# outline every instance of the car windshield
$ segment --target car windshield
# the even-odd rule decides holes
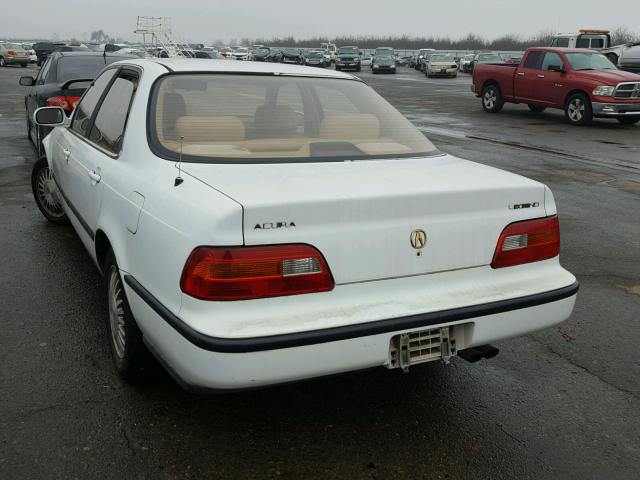
[[[3,44],[6,49],[11,50],[24,50],[23,46],[19,44],[13,43],[7,43]]]
[[[286,48],[282,50],[284,51],[283,52],[289,55],[297,55],[300,53],[299,50],[298,50],[294,48]]]
[[[433,54],[430,58],[431,63],[432,62],[454,62],[455,58],[453,54]]]
[[[57,82],[62,83],[74,79],[93,79],[105,66],[117,61],[123,60],[123,57],[104,57],[101,55],[92,56],[86,55],[80,55],[76,56],[66,56],[59,59],[57,70]]]
[[[601,54],[595,53],[567,53],[566,56],[570,64],[574,70],[591,70],[614,69],[618,69],[608,58]]]
[[[321,58],[323,57],[323,53],[321,52],[310,52],[305,55],[309,58]]]
[[[244,47],[233,47],[232,51],[236,53],[247,53],[248,51],[248,49]]]
[[[349,55],[354,54],[352,55],[356,55],[358,54],[358,50],[357,48],[349,47],[341,47],[338,51],[339,54]]]
[[[182,150],[183,161],[240,163],[249,162],[332,161],[427,156],[440,154],[431,142],[393,107],[372,89],[360,81],[344,79],[258,75],[201,74],[166,75],[154,85],[150,115],[151,146],[157,154],[166,159],[177,160]]]
[[[488,62],[502,62],[502,58],[497,54],[481,54],[477,57],[479,61]]]
[[[389,48],[379,48],[375,50],[375,52],[378,56],[379,55],[383,53],[388,53],[392,55],[394,51],[393,49]]]

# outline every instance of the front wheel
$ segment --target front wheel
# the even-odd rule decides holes
[[[497,113],[501,111],[504,105],[504,101],[501,93],[499,88],[495,85],[489,85],[484,88],[481,95],[482,97],[482,105],[484,110],[488,113]]]
[[[640,118],[635,117],[617,117],[617,119],[621,124],[626,125],[632,125],[638,123],[640,120]]]
[[[119,268],[112,250],[107,255],[103,269],[105,276],[105,290],[107,301],[107,325],[112,356],[115,367],[121,377],[128,381],[135,381],[140,380],[150,361],[150,354],[143,341],[143,336],[137,325],[130,309]]]
[[[565,117],[572,125],[587,125],[592,121],[593,117],[591,102],[583,93],[576,93],[569,97],[565,105]]]
[[[544,107],[533,105],[528,105],[529,110],[535,113],[540,113],[546,110],[546,107]]]
[[[6,67],[6,62],[4,58],[5,57],[0,56],[0,67]]]
[[[63,209],[58,190],[48,165],[47,159],[43,157],[37,161],[32,170],[31,180],[32,190],[36,204],[41,212],[47,220],[55,224],[68,224],[68,219]]]

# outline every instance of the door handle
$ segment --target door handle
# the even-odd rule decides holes
[[[537,77],[540,78],[545,78],[545,76],[541,74],[538,74]]]
[[[67,156],[70,156],[71,152],[71,151],[63,147],[62,150],[63,154]]]
[[[525,73],[523,72],[518,72],[517,75],[523,77],[525,76]]]
[[[98,184],[101,180],[101,175],[97,173],[94,171],[89,171],[88,173],[88,177],[93,181]]]

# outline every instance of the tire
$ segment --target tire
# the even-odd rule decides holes
[[[20,65],[22,68],[26,68],[28,65],[29,64],[21,63]]]
[[[340,68],[336,66],[335,69],[335,71],[340,71]]]
[[[58,195],[58,191],[56,187],[48,165],[47,159],[43,157],[38,160],[32,169],[31,180],[32,190],[36,204],[41,212],[48,221],[52,223],[61,225],[68,224],[69,221],[65,213]]]
[[[107,303],[107,313],[106,318],[109,344],[114,365],[118,373],[124,380],[134,383],[139,382],[150,365],[150,353],[144,344],[142,335],[133,316],[127,299],[122,278],[113,252],[111,250],[107,253],[103,268],[105,284],[105,296]]]
[[[361,72],[361,67],[358,67],[356,70],[356,72]]]
[[[582,93],[575,93],[568,98],[565,104],[565,117],[570,124],[577,125],[586,125],[592,122],[593,116],[591,101]]]
[[[545,111],[546,109],[546,107],[538,106],[529,104],[528,106],[530,110],[531,111],[535,113],[540,113]]]
[[[504,101],[500,90],[497,85],[491,84],[484,88],[481,94],[482,105],[485,112],[490,113],[497,113],[501,111],[504,105]]]
[[[0,56],[0,67],[6,67],[6,62],[4,58],[5,57]]]
[[[626,125],[632,125],[638,123],[640,120],[640,118],[635,117],[617,117],[617,119],[621,124]]]

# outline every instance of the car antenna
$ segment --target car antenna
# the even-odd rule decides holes
[[[178,165],[179,174],[178,175],[175,179],[174,183],[174,187],[176,187],[183,183],[184,180],[181,176],[181,167],[183,151],[183,146],[184,136],[180,136],[180,153]]]

